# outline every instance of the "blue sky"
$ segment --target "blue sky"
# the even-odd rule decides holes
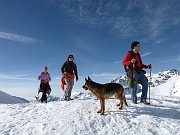
[[[115,78],[124,74],[124,70],[121,63],[125,55],[130,49],[130,44],[134,41],[138,41],[142,44],[140,53],[144,64],[153,64],[153,73],[157,73],[165,70],[174,69],[174,68],[179,70],[180,60],[180,8],[178,0],[171,1],[167,0],[107,0],[20,0],[0,0],[0,63],[0,90],[13,95],[31,99],[36,95],[39,82],[37,81],[37,77],[42,70],[43,66],[47,65],[52,78],[51,86],[52,88],[52,95],[61,97],[63,93],[60,87],[60,79],[61,75],[60,68],[62,64],[66,61],[69,54],[73,54],[78,68],[79,77],[79,81],[75,83],[74,90],[83,91],[81,87],[83,85],[85,77],[89,76],[94,80],[101,83],[105,83]]]

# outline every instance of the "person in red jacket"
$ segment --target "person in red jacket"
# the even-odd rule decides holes
[[[128,68],[133,70],[133,77],[135,80],[135,84],[133,88],[132,87],[132,91],[131,95],[133,103],[137,104],[137,87],[138,83],[142,85],[142,90],[141,101],[139,102],[146,104],[151,104],[146,101],[147,99],[148,85],[148,81],[145,75],[144,74],[144,70],[141,69],[146,68],[152,68],[151,64],[147,65],[143,64],[139,53],[138,53],[140,50],[140,43],[136,41],[131,44],[131,48],[132,50],[128,52],[124,58],[123,62],[122,63],[123,65],[128,67]]]

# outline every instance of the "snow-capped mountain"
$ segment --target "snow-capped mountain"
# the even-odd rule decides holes
[[[149,81],[149,85],[151,86],[151,95],[156,95],[173,96],[179,96],[180,98],[180,71],[176,70],[177,69],[173,69],[171,70],[160,72],[156,74],[151,73],[151,78],[150,80],[150,75],[149,73],[145,74]],[[118,77],[111,81],[112,82],[114,82],[119,83],[123,85],[126,91],[126,93],[129,93],[130,91],[130,89],[127,84],[126,81],[127,79],[125,74],[124,76]],[[141,92],[141,85],[139,85],[139,89],[138,92]]]

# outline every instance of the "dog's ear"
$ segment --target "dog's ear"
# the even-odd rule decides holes
[[[85,77],[85,81],[87,82],[88,81]]]
[[[88,80],[91,81],[92,81],[90,77],[88,75]]]

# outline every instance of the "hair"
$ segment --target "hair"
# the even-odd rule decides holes
[[[133,48],[138,45],[139,44],[141,44],[139,42],[135,41],[133,43],[132,41],[131,48],[131,49],[135,49]]]
[[[48,68],[49,67],[45,66],[42,68],[48,70]]]

